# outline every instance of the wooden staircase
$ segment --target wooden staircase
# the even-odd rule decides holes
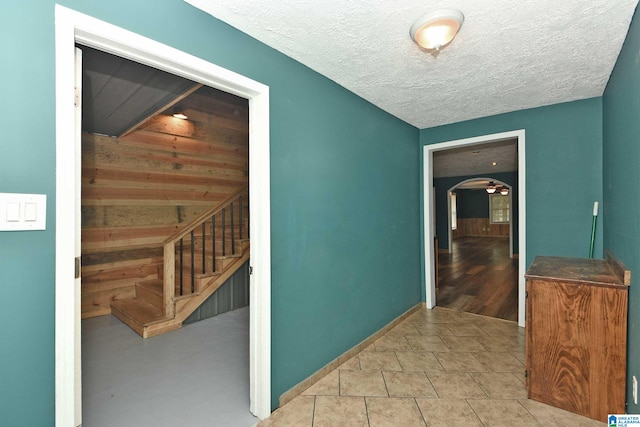
[[[249,243],[248,188],[245,187],[191,222],[164,242],[164,266],[158,273],[158,279],[146,280],[135,284],[135,298],[115,300],[111,302],[111,310],[113,314],[144,338],[150,337],[181,328],[183,321],[192,313],[231,277],[249,258]]]

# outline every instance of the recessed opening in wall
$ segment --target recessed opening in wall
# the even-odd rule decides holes
[[[144,389],[156,389],[175,372],[172,405],[185,406],[191,401],[193,390],[217,394],[218,411],[212,406],[200,415],[191,411],[191,416],[205,420],[214,412],[223,412],[249,423],[257,421],[249,412],[248,398],[236,403],[225,390],[242,390],[248,396],[249,360],[248,347],[249,323],[248,308],[241,314],[233,314],[241,328],[227,332],[237,340],[224,339],[226,355],[217,355],[219,373],[205,363],[219,349],[212,340],[223,341],[223,337],[205,332],[191,343],[183,342],[181,353],[192,362],[176,371],[163,351],[146,352],[142,339],[131,340],[112,315],[144,338],[165,333],[189,324],[249,306],[248,254],[249,250],[249,211],[247,187],[249,183],[249,111],[248,100],[136,62],[79,44],[82,54],[82,168],[81,191],[82,275],[81,280],[83,352],[88,354],[83,371],[84,422],[99,426],[101,418],[114,420],[114,413],[124,413],[136,420],[148,411]],[[97,372],[125,355],[131,370],[114,369],[108,380],[100,378]],[[120,393],[137,387],[142,390],[122,400],[109,400],[100,393]],[[137,376],[143,366],[155,366],[156,375]],[[236,369],[236,360],[246,360],[234,375],[226,376],[222,372]],[[168,346],[182,334],[180,329],[165,339]],[[173,412],[155,411],[165,422]],[[179,380],[184,375],[199,379],[186,383]],[[115,347],[105,340],[118,341],[117,352],[109,351]],[[218,326],[214,320],[206,323],[214,331]],[[126,402],[127,408],[117,407],[116,402]],[[102,366],[94,363],[99,353]],[[174,118],[178,109],[182,115],[181,119]],[[216,379],[227,378],[226,385]],[[142,412],[138,415],[129,405]],[[173,253],[168,261],[167,250]]]
[[[519,190],[523,185],[524,131],[516,131],[424,146],[425,196],[425,273],[427,306],[444,305],[476,313],[513,320],[524,320],[522,293],[518,270],[523,269],[520,257],[524,255],[523,219],[517,205],[524,195]],[[508,188],[508,207],[501,207],[500,213],[509,217],[506,221],[501,217],[499,224],[491,221],[489,195],[485,190],[492,181],[500,187]],[[504,289],[499,290],[494,286],[487,286],[496,279],[487,277],[496,271],[505,272]],[[455,229],[453,225],[452,199],[451,194],[455,194]],[[438,275],[434,272],[434,257],[438,257]],[[432,245],[426,243],[438,240],[438,248],[434,251]],[[486,295],[481,292],[496,292],[496,295]],[[439,284],[433,283],[437,275]],[[493,302],[487,306],[486,300]],[[455,274],[468,271],[472,273]]]
[[[81,136],[79,107],[74,107],[74,87],[79,85],[73,76],[82,74],[76,65],[82,64],[74,54],[74,47],[76,43],[133,60],[248,100],[249,112],[249,157],[255,159],[248,166],[252,177],[250,197],[252,209],[251,244],[251,261],[255,274],[250,276],[250,291],[249,374],[251,411],[263,419],[270,414],[270,253],[269,135],[268,126],[269,104],[268,87],[175,49],[90,17],[56,5],[56,219],[56,423],[62,425],[77,425],[81,422],[80,363],[80,279],[74,280],[73,263],[69,263],[69,259],[80,256],[80,227],[81,221],[80,194],[81,176],[80,169]],[[159,160],[150,150],[148,160]],[[131,175],[121,174],[122,181],[129,179]],[[158,176],[150,175],[148,181],[158,180]],[[184,245],[199,246],[192,240]],[[128,135],[126,131],[118,136],[125,139]],[[175,170],[184,170],[181,165]],[[184,211],[175,214],[185,215]]]

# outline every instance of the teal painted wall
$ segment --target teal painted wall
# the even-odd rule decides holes
[[[640,16],[637,8],[628,34],[603,96],[603,115],[604,205],[604,248],[612,251],[631,271],[632,282],[629,292],[628,353],[628,370],[627,393],[628,413],[640,414],[640,405],[633,405],[631,389],[631,378],[633,374],[640,380],[640,291],[638,278],[640,274],[640,185],[640,86]]]
[[[53,425],[54,405],[54,288],[55,184],[54,106],[53,33],[52,6],[33,2],[2,2],[0,9],[0,39],[5,41],[0,48],[0,93],[7,102],[0,104],[0,122],[2,129],[0,163],[0,192],[47,194],[47,230],[28,232],[0,232],[0,364],[0,425],[4,427]]]
[[[464,190],[456,190],[458,202],[458,209],[457,218],[489,218],[489,194],[483,189],[471,189],[467,190],[463,189]]]
[[[526,155],[526,260],[527,267],[536,255],[588,257],[593,206],[594,200],[602,201],[602,98],[593,98],[585,100],[507,113],[489,117],[420,130],[420,141],[422,146],[435,143],[521,129],[525,129]],[[597,229],[595,256],[602,257],[602,226]]]
[[[150,3],[144,0],[114,0],[107,2],[63,0],[61,4],[206,59],[270,86],[271,126],[272,270],[272,406],[285,391],[420,301],[419,182],[419,130],[384,112],[295,61],[178,0],[163,0]],[[54,285],[55,179],[54,1],[48,0],[2,3],[0,34],[6,42],[0,47],[3,139],[0,163],[0,192],[44,193],[48,195],[48,228],[42,232],[0,233],[0,284],[4,293],[0,303],[0,424],[4,427],[54,425]]]

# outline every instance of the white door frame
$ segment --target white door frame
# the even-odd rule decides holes
[[[512,200],[513,198],[512,186],[500,180],[489,177],[481,177],[477,177],[466,179],[456,184],[447,190],[448,220],[448,252],[452,253],[452,228],[451,219],[452,215],[451,202],[451,193],[458,187],[468,182],[480,180],[488,180],[506,187],[509,189],[509,206],[513,206]],[[509,257],[513,259],[513,209],[510,209],[509,214]]]
[[[55,9],[56,169],[55,350],[55,392],[56,426],[65,427],[74,425],[75,398],[74,375],[80,368],[74,358],[79,351],[74,344],[74,335],[78,332],[74,322],[74,307],[81,303],[74,295],[74,241],[76,237],[75,224],[81,220],[72,210],[76,196],[73,162],[81,155],[80,143],[74,143],[74,48],[76,42],[130,59],[236,95],[249,100],[249,157],[251,226],[250,231],[251,248],[250,261],[253,271],[250,280],[250,390],[251,412],[261,419],[268,417],[271,411],[271,287],[269,107],[269,88],[265,85],[163,44],[56,4]]]
[[[440,151],[452,148],[480,144],[500,140],[517,138],[518,150],[518,206],[519,210],[518,221],[519,250],[518,259],[518,326],[525,327],[525,285],[524,274],[526,267],[526,192],[525,129],[518,130],[449,141],[423,146],[423,199],[424,205],[423,210],[424,250],[426,307],[432,308],[436,305],[434,259],[434,233],[433,202],[434,198],[433,177],[433,152]]]

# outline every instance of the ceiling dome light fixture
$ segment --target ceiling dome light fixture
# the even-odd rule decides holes
[[[412,25],[410,31],[411,38],[421,47],[436,54],[444,47],[448,45],[456,35],[461,27],[464,20],[464,15],[460,11],[453,9],[441,9],[423,16]]]
[[[496,187],[493,181],[490,181],[486,188],[486,192],[489,194],[492,194],[496,192]]]

